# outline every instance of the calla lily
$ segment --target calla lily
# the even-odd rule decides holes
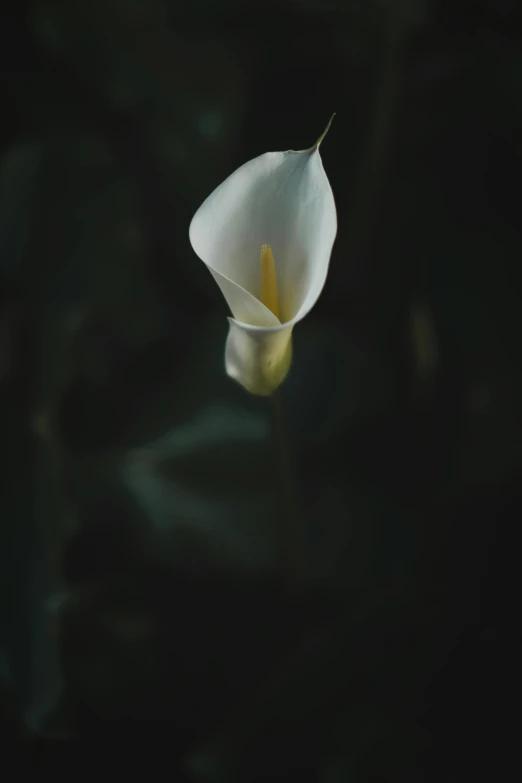
[[[332,191],[318,149],[332,120],[312,149],[301,151],[269,152],[247,162],[226,179],[204,202],[192,219],[189,234],[193,250],[207,266],[220,288],[232,313],[225,353],[226,372],[252,394],[270,395],[286,377],[291,361],[293,327],[307,315],[319,297],[325,282],[337,227],[336,210]]]

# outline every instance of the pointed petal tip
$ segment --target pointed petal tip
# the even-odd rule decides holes
[[[335,111],[331,116],[329,120],[325,129],[316,142],[311,148],[311,152],[312,151],[318,150],[320,145],[324,139],[328,132],[332,124],[333,120],[336,115]]]

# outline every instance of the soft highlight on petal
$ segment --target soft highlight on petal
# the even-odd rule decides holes
[[[265,327],[274,327],[280,325],[280,321],[269,308],[249,292],[213,269],[209,269],[212,275],[218,284],[225,298],[234,317],[237,321],[256,326]]]
[[[241,384],[246,390],[255,395],[268,396],[283,382],[290,368],[292,355],[292,327],[284,326],[274,329],[267,329],[249,326],[229,318],[230,327],[225,350],[225,363],[227,374]]]
[[[191,223],[189,233],[194,250],[210,269],[258,299],[261,295],[259,275],[259,253],[262,246],[269,243],[275,256],[279,296],[279,318],[281,323],[300,320],[311,308],[320,294],[326,278],[330,256],[337,229],[336,212],[332,191],[323,167],[318,148],[316,144],[312,149],[300,152],[291,151],[266,153],[241,166],[210,195],[196,213]],[[238,320],[244,321],[232,310]]]

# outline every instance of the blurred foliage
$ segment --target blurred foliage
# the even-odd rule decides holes
[[[522,422],[518,277],[521,253],[519,186],[522,174],[522,10],[515,0],[279,0],[174,2],[166,0],[24,0],[4,11],[0,32],[4,101],[0,171],[0,411],[4,459],[0,537],[0,699],[3,739],[35,779],[67,758],[68,775],[97,770],[157,774],[204,783],[277,779],[325,782],[467,780],[490,766],[496,777],[510,739],[501,702],[511,685],[504,627],[514,592],[514,537],[521,510]],[[306,565],[298,591],[289,590],[280,557],[282,535],[266,400],[250,398],[223,373],[226,308],[213,281],[188,245],[188,222],[203,199],[236,166],[269,149],[305,148],[317,135],[334,109],[338,113],[322,153],[338,205],[339,229],[326,288],[316,308],[296,331],[294,365],[283,390],[302,523],[307,537]]]

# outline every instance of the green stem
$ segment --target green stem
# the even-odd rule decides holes
[[[297,505],[291,463],[290,441],[288,423],[285,415],[282,394],[278,389],[271,397],[270,404],[271,431],[274,454],[274,461],[278,483],[280,507],[280,517],[282,536],[282,549],[283,567],[291,585],[295,585],[304,569],[305,545],[305,533],[300,520]]]

